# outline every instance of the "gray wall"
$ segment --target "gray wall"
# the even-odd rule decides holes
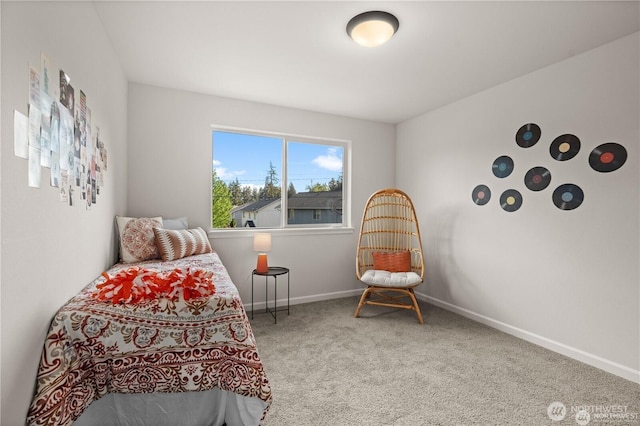
[[[638,191],[639,169],[639,45],[637,33],[400,124],[397,130],[396,183],[414,197],[424,232],[423,240],[427,263],[426,284],[418,289],[432,302],[632,380],[639,381],[640,344]],[[597,173],[587,164],[591,150],[604,142],[618,142],[627,148],[628,158],[622,169],[609,173]],[[562,163],[551,158],[548,147],[555,137],[570,132],[581,138],[582,147],[576,158]],[[552,191],[562,183],[575,183],[585,191],[584,202],[577,210],[561,211],[552,202]],[[532,192],[524,186],[524,173],[533,166],[545,166],[552,172],[551,186],[540,192]],[[536,122],[542,129],[541,139],[534,147],[524,149],[515,144],[515,134],[521,125]],[[500,208],[499,195],[510,187],[523,193],[523,207],[509,214]],[[491,166],[499,155],[510,155],[516,163],[512,175],[501,180],[493,176]],[[479,184],[487,184],[493,193],[490,202],[483,207],[472,203],[472,189]]]
[[[395,127],[391,125],[211,96],[132,83],[129,87],[129,191],[128,196],[129,214],[134,216],[155,215],[166,217],[187,216],[190,226],[199,226],[206,230],[210,229],[210,190],[212,155],[211,138],[212,124],[267,131],[345,140],[352,142],[351,185],[353,189],[351,220],[354,230],[329,234],[303,231],[273,231],[273,248],[268,256],[270,265],[288,266],[291,270],[291,295],[294,303],[354,294],[363,289],[355,277],[354,262],[357,239],[362,210],[370,194],[383,187],[393,186],[395,173]],[[253,229],[211,232],[213,247],[218,251],[246,304],[251,302],[251,273],[256,263],[256,253],[252,251]],[[264,301],[264,285],[256,299]]]
[[[34,387],[38,362],[49,323],[60,306],[114,262],[115,257],[114,216],[125,212],[127,187],[126,124],[127,82],[101,26],[92,2],[11,2],[1,1],[2,96],[1,103],[1,230],[2,234],[1,307],[1,326],[2,342],[1,363],[2,425],[23,425]],[[99,125],[109,156],[108,170],[103,189],[90,211],[81,202],[72,207],[59,201],[58,189],[49,186],[49,169],[43,168],[41,189],[30,188],[27,184],[27,160],[13,156],[13,110],[26,114],[29,97],[28,63],[40,68],[40,51],[45,51],[54,62],[71,76],[74,89],[85,91],[94,123]]]

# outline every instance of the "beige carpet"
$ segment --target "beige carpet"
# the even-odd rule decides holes
[[[252,325],[273,393],[273,403],[263,426],[345,425],[577,425],[576,414],[582,408],[589,412],[589,424],[640,425],[637,415],[640,411],[640,385],[634,383],[495,330],[434,306],[421,304],[426,324],[420,326],[411,312],[371,306],[364,307],[360,318],[353,318],[357,297],[291,306],[291,316],[279,311],[276,325],[270,315],[256,312]],[[548,406],[554,402],[561,402],[567,411],[563,420],[552,421],[548,414]],[[626,408],[626,420],[612,419],[610,414],[604,415],[602,410],[619,411]],[[585,421],[584,412],[578,420]]]

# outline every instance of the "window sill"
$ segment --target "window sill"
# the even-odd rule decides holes
[[[288,236],[309,235],[320,235],[343,234],[352,234],[356,231],[351,227],[336,227],[334,228],[328,227],[326,228],[244,228],[222,229],[210,229],[208,232],[208,237],[213,239],[230,238],[240,238],[250,236],[257,232],[267,232],[273,235],[284,235]]]

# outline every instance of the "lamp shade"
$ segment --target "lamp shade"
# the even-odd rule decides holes
[[[388,41],[395,33],[399,27],[399,21],[395,16],[387,12],[379,11],[368,11],[355,16],[348,23],[346,29],[350,37],[357,43],[366,47],[376,47]]]
[[[271,242],[271,234],[267,233],[255,233],[253,241],[253,250],[258,252],[262,252],[262,253],[270,251],[272,247]]]

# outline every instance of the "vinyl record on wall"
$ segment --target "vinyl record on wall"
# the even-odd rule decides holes
[[[476,186],[472,192],[472,198],[474,203],[478,205],[484,205],[488,203],[491,197],[491,190],[485,185],[481,184]]]
[[[584,194],[581,188],[574,184],[563,184],[556,188],[553,193],[552,198],[555,205],[562,210],[572,210],[580,206],[584,199]]]
[[[560,136],[559,136],[551,143],[550,148],[550,155],[555,159],[559,161],[565,161],[571,159],[577,155],[580,149],[581,145],[579,138],[574,135],[570,134],[565,134]]]
[[[508,156],[500,156],[493,162],[492,169],[494,175],[499,178],[503,178],[508,176],[512,173],[514,166],[513,160]]]
[[[524,148],[528,148],[534,145],[539,141],[541,134],[541,129],[537,124],[533,123],[529,123],[522,126],[517,132],[515,138],[516,142],[519,146]]]
[[[611,142],[609,143],[601,144],[592,151],[589,157],[589,164],[596,171],[605,173],[614,171],[618,169],[626,162],[627,156],[627,151],[622,145]]]
[[[508,189],[503,192],[500,198],[500,204],[503,209],[508,212],[513,212],[517,210],[521,207],[522,203],[522,195],[516,190],[512,189]]]
[[[551,181],[551,174],[547,168],[539,166],[530,169],[525,175],[524,182],[527,188],[533,191],[540,191],[548,187]]]

